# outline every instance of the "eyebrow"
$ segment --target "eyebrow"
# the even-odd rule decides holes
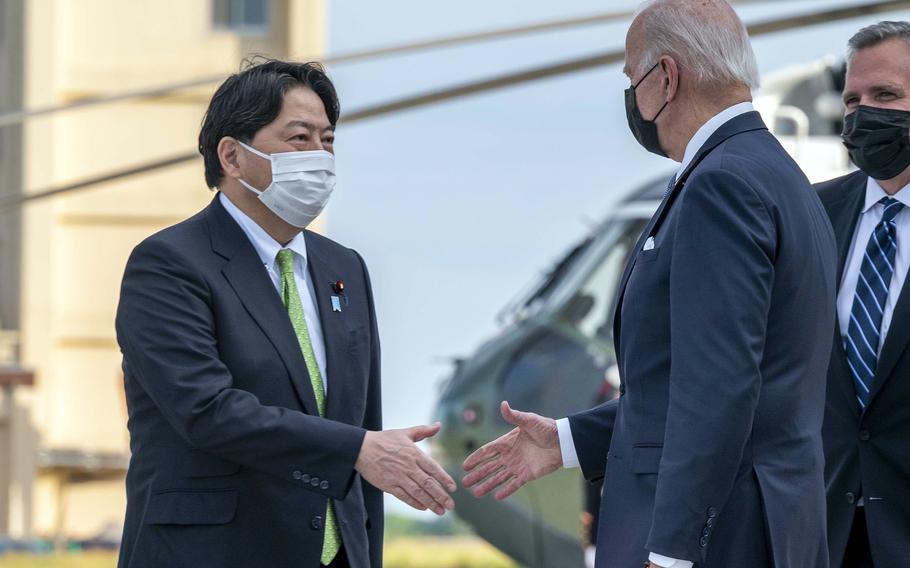
[[[869,92],[876,94],[885,91],[889,91],[901,94],[905,93],[905,89],[903,87],[896,84],[878,84],[869,88]],[[854,90],[844,91],[842,95],[842,100],[847,101],[849,98],[858,97],[859,93]]]
[[[285,128],[297,127],[301,127],[308,130],[319,130],[314,126],[306,121],[298,120],[293,120],[288,122],[285,126]],[[335,131],[335,125],[330,125],[322,129],[324,131]]]

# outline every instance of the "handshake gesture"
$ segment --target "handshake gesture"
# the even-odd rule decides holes
[[[441,516],[454,508],[454,502],[450,495],[456,488],[455,482],[442,467],[419,449],[415,443],[433,436],[439,432],[442,425],[438,422],[430,426],[417,426],[402,430],[367,431],[355,467],[364,479],[378,489],[391,494],[417,510],[430,510]]]
[[[451,495],[456,489],[456,483],[441,466],[419,449],[415,443],[436,435],[442,426],[438,422],[429,426],[416,426],[408,429],[367,432],[355,468],[365,480],[378,489],[391,494],[417,510],[430,510],[441,516],[455,507]],[[527,483],[555,471],[563,464],[555,420],[530,413],[513,410],[505,401],[501,403],[501,416],[509,423],[515,426],[513,430],[477,450],[464,461],[464,469],[468,472],[463,481],[465,488],[473,488],[475,497],[481,497],[498,489],[494,497],[499,500],[507,498]]]
[[[474,495],[479,498],[497,489],[495,497],[498,501],[507,498],[523,486],[558,469],[563,463],[557,428],[555,420],[532,413],[512,410],[507,401],[502,401],[500,410],[505,421],[515,426],[511,431],[474,452],[463,463],[467,473],[462,482],[466,488],[474,488]]]

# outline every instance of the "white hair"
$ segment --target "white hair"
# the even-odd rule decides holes
[[[640,18],[641,29],[645,40],[645,47],[641,55],[637,71],[643,74],[664,55],[671,55],[679,65],[693,74],[698,82],[707,85],[724,85],[732,83],[740,83],[754,90],[760,85],[757,62],[745,26],[731,9],[732,19],[706,18],[693,7],[694,2],[659,0],[652,0],[643,4],[636,13],[636,18]]]

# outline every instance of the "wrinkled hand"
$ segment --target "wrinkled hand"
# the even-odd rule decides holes
[[[526,484],[558,469],[563,464],[555,420],[532,413],[516,411],[510,408],[508,402],[502,401],[501,412],[504,419],[517,427],[499,438],[485,445],[470,455],[464,462],[464,469],[469,473],[461,481],[466,488],[474,487],[474,496],[481,497],[495,489],[501,487],[495,495],[496,500],[505,499]]]
[[[416,446],[416,442],[434,436],[441,429],[441,423],[430,426],[418,426],[401,430],[390,430],[378,432],[367,431],[355,468],[367,482],[384,492],[390,493],[417,510],[431,510],[441,516],[448,510],[454,509],[454,500],[448,495],[456,490],[456,483],[439,465]]]

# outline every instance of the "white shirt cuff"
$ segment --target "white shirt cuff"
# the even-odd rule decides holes
[[[654,553],[649,553],[649,561],[654,564],[662,568],[692,568],[694,563],[691,561],[675,559]]]
[[[564,468],[576,468],[580,466],[576,451],[568,418],[564,418],[556,421],[558,431],[558,435]]]

